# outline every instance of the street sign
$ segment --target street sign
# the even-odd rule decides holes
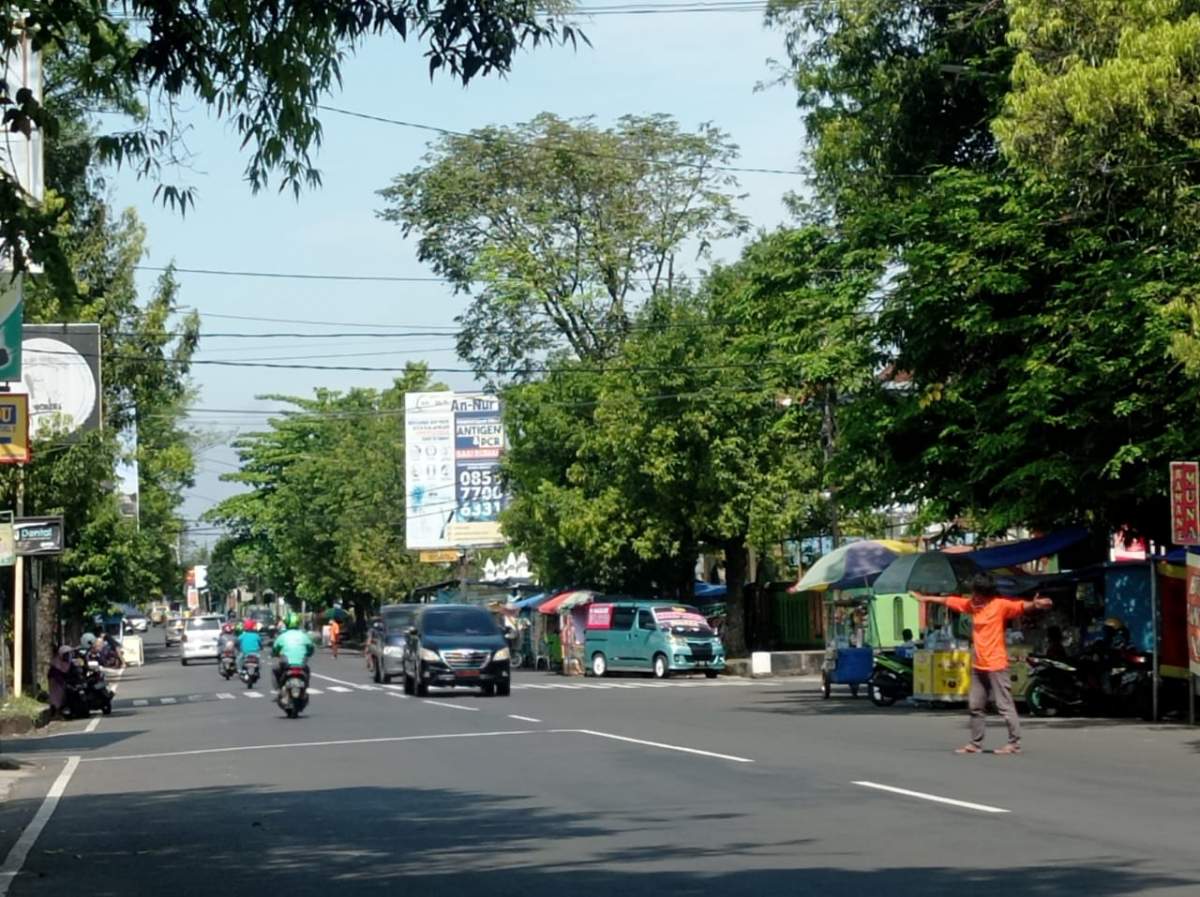
[[[1189,546],[1200,545],[1200,462],[1192,461],[1178,461],[1170,463],[1170,493],[1172,542],[1177,545]]]
[[[0,381],[11,382],[20,380],[22,375],[23,301],[23,279],[20,274],[14,278],[6,271],[0,270]]]
[[[460,557],[459,551],[453,549],[448,549],[444,550],[428,550],[419,552],[419,560],[423,563],[454,563],[458,561]]]
[[[31,460],[29,430],[28,396],[21,393],[0,393],[0,464],[26,464]]]
[[[14,524],[14,538],[16,554],[22,556],[42,556],[62,554],[64,547],[64,525],[62,516],[17,518]]]

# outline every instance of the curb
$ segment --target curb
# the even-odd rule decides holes
[[[50,721],[50,708],[47,706],[42,709],[35,718],[24,717],[4,719],[0,720],[0,737],[8,737],[28,734],[31,731],[45,727]]]

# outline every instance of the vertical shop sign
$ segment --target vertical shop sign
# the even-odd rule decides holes
[[[1190,461],[1170,462],[1170,495],[1172,540],[1174,544],[1183,546],[1200,545],[1200,462]]]
[[[1189,667],[1192,675],[1200,676],[1200,553],[1187,552],[1187,597],[1186,606],[1187,618],[1186,623],[1189,659]]]

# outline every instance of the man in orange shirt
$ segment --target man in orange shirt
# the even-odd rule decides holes
[[[972,618],[973,665],[969,699],[970,725],[970,743],[956,750],[956,753],[981,753],[986,729],[985,714],[989,696],[1005,720],[1008,730],[1008,745],[996,750],[997,754],[1020,754],[1020,724],[1011,691],[1005,635],[1005,625],[1008,620],[1034,610],[1046,610],[1052,607],[1051,599],[1038,596],[1031,601],[1017,600],[996,596],[993,579],[984,573],[972,578],[972,597],[952,596],[931,596],[913,592],[919,600],[942,604],[959,613],[969,614]]]
[[[340,624],[335,616],[330,623],[330,644],[332,656],[336,659],[338,656],[339,642],[341,629]]]

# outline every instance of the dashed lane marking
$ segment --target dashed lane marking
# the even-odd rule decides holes
[[[330,686],[328,690],[332,692],[341,693],[350,693],[354,689],[338,686]]]
[[[263,694],[257,691],[251,691],[247,691],[243,694],[248,698],[262,698]]]

